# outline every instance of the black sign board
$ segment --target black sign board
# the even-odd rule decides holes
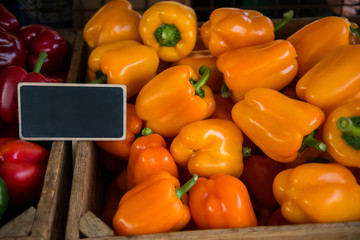
[[[126,136],[126,85],[100,84],[47,83],[19,83],[18,88],[19,128],[20,138],[24,140],[88,140],[92,141],[99,140],[124,140]]]

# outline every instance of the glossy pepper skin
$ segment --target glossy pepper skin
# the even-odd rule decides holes
[[[164,138],[158,134],[153,133],[148,135],[142,136],[136,139],[133,143],[131,147],[130,154],[127,167],[127,186],[129,190],[142,182],[147,180],[150,176],[158,172],[163,171],[169,172],[174,177],[178,178],[179,174],[177,165],[173,157],[168,150]]]
[[[13,138],[0,138],[0,175],[7,184],[9,199],[9,206],[20,206],[35,200],[38,198],[43,186],[43,183],[49,155],[49,151],[40,145],[34,143]]]
[[[292,169],[288,169],[279,173],[275,178],[273,184],[274,195],[281,206],[281,211],[283,215],[289,222],[296,223],[338,222],[357,221],[360,219],[360,187],[351,171],[342,165],[335,163],[323,164],[325,163],[307,163]]]
[[[18,20],[16,16],[12,13],[1,3],[0,4],[0,28],[1,28],[5,30],[16,34],[20,28],[20,25]]]
[[[235,104],[232,110],[232,116],[233,120],[246,135],[268,156],[274,160],[281,162],[291,162],[298,156],[299,150],[308,144],[314,143],[314,147],[318,147],[319,150],[326,151],[326,145],[311,138],[307,141],[303,143],[304,137],[308,136],[321,126],[325,120],[325,115],[320,108],[308,103],[298,100],[292,99],[275,90],[266,88],[254,88],[245,94],[245,99],[240,101]]]
[[[217,60],[218,69],[224,74],[224,78],[226,85],[231,91],[234,101],[239,101],[243,99],[247,91],[253,88],[260,87],[269,88],[277,90],[280,90],[289,84],[295,77],[298,69],[297,56],[295,49],[289,41],[283,40],[280,39],[255,46],[231,50],[220,55]]]
[[[330,51],[340,46],[347,45],[349,44],[350,22],[346,18],[335,16],[330,16],[328,17],[324,17],[308,24],[298,30],[286,39],[295,47],[297,54],[297,58],[299,65],[299,69],[297,75],[299,79],[309,70],[325,55]]]
[[[276,175],[285,169],[285,164],[273,160],[265,155],[261,155],[255,154],[247,158],[244,164],[244,169],[243,173],[240,178],[247,188],[253,200],[262,206],[262,207],[274,209],[279,206],[273,194],[272,183]]]
[[[202,76],[198,81],[198,75],[189,65],[181,65],[168,68],[157,75],[142,88],[137,96],[135,104],[135,110],[138,116],[145,121],[145,126],[164,137],[173,137],[177,135],[183,126],[191,122],[209,117],[214,111],[215,107],[215,103],[211,89],[206,84],[209,74],[209,72],[206,66],[202,67],[199,71]],[[196,81],[192,84],[191,79]]]
[[[46,52],[48,56],[43,64],[42,68],[42,72],[49,73],[54,73],[59,71],[64,66],[66,58],[69,53],[69,47],[67,43],[65,38],[57,31],[45,25],[33,24],[21,27],[18,34],[23,41],[28,51],[27,56],[27,66],[29,70],[34,68],[40,52]]]
[[[5,181],[0,177],[0,222],[7,209],[8,203],[8,191],[7,186]]]
[[[339,163],[345,166],[351,167],[355,167],[360,168],[360,104],[360,100],[356,100],[345,104],[337,108],[331,112],[327,118],[323,128],[323,138],[328,147],[327,152]]]
[[[196,174],[201,177],[209,177],[216,173],[221,173],[231,175],[239,178],[243,170],[243,136],[241,131],[231,120],[217,119],[206,119],[190,123],[183,127],[179,133],[172,142],[170,148],[171,153],[177,163],[182,167],[189,170],[190,174]]]
[[[113,219],[113,227],[116,235],[133,235],[170,232],[180,230],[188,224],[191,218],[188,203],[188,196],[186,192],[195,184],[197,177],[196,175],[180,188],[179,180],[166,171],[157,173],[127,192],[121,199],[119,203],[118,209]]]
[[[97,147],[98,145],[101,149],[114,155],[121,159],[126,160],[128,159],[130,153],[130,149],[132,144],[135,139],[137,134],[141,131],[143,123],[143,121],[136,115],[135,110],[135,105],[131,103],[127,103],[126,110],[126,138],[122,141],[96,141]]]
[[[6,68],[1,72],[0,77],[0,115],[2,119],[6,122],[11,123],[18,123],[18,106],[17,87],[18,83],[23,82],[38,82],[53,83],[60,82],[56,79],[48,78],[41,74],[40,73],[41,63],[46,57],[46,53],[43,53],[39,59],[39,63],[33,72],[28,73],[24,68],[17,66],[10,66]]]
[[[106,82],[109,84],[122,84],[126,85],[127,95],[127,99],[137,94],[143,86],[155,76],[159,65],[159,58],[156,52],[153,48],[144,45],[132,40],[125,40],[102,45],[94,49],[90,54],[88,59],[89,75],[90,80],[94,80],[99,72],[100,70],[100,79],[103,73],[106,78]]]
[[[195,50],[193,51],[188,55],[173,63],[172,65],[188,65],[192,67],[194,69],[199,69],[202,65],[206,65],[209,68],[210,74],[207,84],[211,89],[214,93],[220,93],[223,82],[223,75],[218,69],[216,63],[217,57],[213,56],[208,49],[203,49],[201,50]]]
[[[360,45],[344,45],[346,46],[341,46],[330,52],[324,57],[299,80],[296,86],[296,93],[299,98],[312,104],[322,109],[327,114],[337,107],[353,100],[360,99],[360,95],[358,90],[360,87],[360,77],[358,69],[360,68],[360,62],[357,60],[360,53]]]
[[[189,205],[192,218],[198,229],[238,228],[243,227],[252,227],[257,225],[257,220],[252,205],[248,191],[242,181],[235,177],[219,173],[214,175],[209,178],[200,177],[194,186],[189,190]]]
[[[83,31],[83,37],[90,49],[93,49],[103,44],[123,40],[133,40],[141,42],[141,38],[139,32],[139,23],[141,16],[138,12],[133,10],[131,5],[129,1],[123,0],[111,0],[102,6],[90,19],[85,25]]]
[[[10,32],[0,29],[0,72],[5,68],[9,66],[16,65],[14,66],[24,67],[26,64],[26,48],[21,38]]]
[[[175,1],[160,1],[149,7],[144,13],[139,24],[139,29],[142,40],[144,44],[155,49],[162,61],[173,62],[182,58],[191,53],[195,46],[197,35],[197,19],[195,11],[191,7]]]
[[[235,8],[217,8],[211,12],[209,20],[202,24],[200,30],[201,38],[204,44],[214,56],[218,56],[226,51],[239,48],[257,45],[272,41],[275,39],[274,26],[270,18],[263,16],[260,12],[253,10],[246,10]]]

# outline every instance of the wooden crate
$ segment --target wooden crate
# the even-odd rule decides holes
[[[45,175],[43,188],[38,203],[36,207],[31,207],[1,227],[0,232],[0,239],[7,239],[11,240],[20,239],[41,239],[48,240],[64,239],[65,233],[65,227],[68,209],[69,200],[72,176],[72,147],[71,142],[55,141],[51,143],[50,153],[47,167]],[[75,82],[82,77],[80,72],[83,56],[84,46],[81,32],[70,30],[58,30],[67,40],[71,47],[72,51],[70,66],[68,74],[67,82]]]
[[[90,141],[81,141],[77,143],[76,150],[74,154],[74,163],[72,187],[70,195],[69,210],[66,226],[65,239],[70,240],[77,240],[82,239],[86,240],[99,239],[104,240],[129,239],[129,237],[121,236],[114,236],[113,231],[97,218],[101,213],[104,195],[104,169],[99,160],[99,150],[95,143]],[[180,231],[167,233],[130,236],[133,240],[149,239],[153,240],[158,239],[197,239],[205,239],[209,240],[214,239],[239,239],[243,240],[250,239],[264,239],[268,240],[277,239],[305,239],[309,240],[348,239],[360,239],[360,222],[339,222],[335,223],[307,224],[274,226],[262,226],[245,228],[225,229]],[[276,33],[276,38],[286,38],[300,28],[315,19],[313,18],[302,18],[300,19],[294,19],[287,25]],[[360,17],[350,18],[350,20],[360,24]],[[274,22],[279,21],[276,18]]]

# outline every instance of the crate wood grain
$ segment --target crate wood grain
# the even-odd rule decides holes
[[[35,239],[50,240],[64,239],[66,222],[70,193],[72,177],[72,165],[71,142],[57,141],[53,141],[51,145],[50,153],[42,190],[37,207],[31,207],[1,227],[0,232],[0,239],[7,239],[11,240],[20,239],[28,240]],[[77,31],[62,29],[57,30],[62,34],[70,45],[71,51],[71,57],[69,66],[67,82],[75,82],[81,79],[81,67],[83,58],[84,47],[82,33]]]
[[[118,240],[127,239],[140,240],[144,239],[157,240],[167,239],[171,240],[196,239],[194,240],[205,239],[210,240],[215,239],[238,240],[257,239],[273,240],[278,239],[292,239],[322,240],[337,239],[341,240],[345,239],[360,240],[360,222],[349,222],[327,223],[274,226],[262,226],[247,228],[225,229],[180,231],[174,232],[157,234],[139,235],[129,237],[121,236],[113,236],[113,232],[103,225],[98,217],[101,212],[104,195],[103,190],[103,169],[98,158],[98,149],[94,142],[84,141],[73,143],[74,150],[73,155],[73,176],[68,215],[66,226],[65,240]],[[297,30],[318,18],[295,18],[276,33],[276,39],[285,39]],[[355,17],[350,17],[349,20],[360,25],[360,16]],[[281,19],[274,19],[274,23],[278,22]]]

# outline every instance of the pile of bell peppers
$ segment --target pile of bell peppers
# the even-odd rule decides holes
[[[213,10],[208,20],[198,25],[195,11],[190,7],[175,1],[161,1],[152,5],[142,14],[133,10],[129,0],[111,0],[100,8],[83,28],[84,39],[90,50],[88,65],[90,83],[124,84],[128,87],[126,141],[97,141],[101,160],[110,175],[101,219],[114,229],[115,235],[134,235],[187,230],[248,227],[266,225],[351,221],[360,221],[360,187],[359,183],[360,161],[360,33],[357,24],[338,16],[323,17],[303,26],[286,39],[277,39],[275,33],[292,19],[293,11],[286,12],[283,19],[276,23],[258,11],[224,7]]]
[[[0,3],[0,126],[0,219],[2,224],[16,216],[31,205],[36,207],[42,190],[49,156],[49,147],[47,143],[32,142],[19,139],[18,126],[18,106],[17,85],[21,82],[54,83],[65,82],[67,74],[70,47],[65,38],[57,31],[47,25],[33,24],[21,26],[16,16],[7,9],[4,5]]]

